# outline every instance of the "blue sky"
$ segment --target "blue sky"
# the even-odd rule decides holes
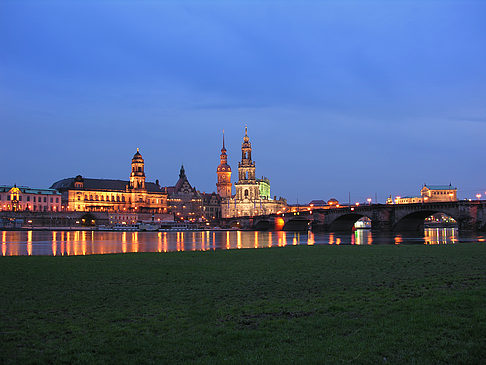
[[[75,176],[128,179],[130,159],[138,146],[145,158],[147,178],[172,186],[177,180],[180,163],[184,163],[190,182],[202,191],[214,191],[221,144],[221,132],[224,127],[230,163],[235,178],[245,123],[253,145],[258,175],[271,178],[272,194],[285,197],[291,202],[333,198],[360,201],[376,194],[381,202],[389,195],[417,195],[422,183],[458,185],[461,198],[486,192],[486,21],[486,1],[251,1],[0,1],[0,108],[2,165],[0,183],[47,187],[60,178]]]

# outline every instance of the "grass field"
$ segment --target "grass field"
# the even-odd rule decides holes
[[[150,253],[68,257],[0,257],[0,363],[196,363],[418,363],[480,363],[486,359],[486,244],[458,244],[443,246],[324,246],[154,254]]]

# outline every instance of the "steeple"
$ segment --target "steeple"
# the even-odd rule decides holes
[[[231,167],[227,163],[227,157],[225,145],[224,134],[224,129],[223,132],[223,140],[220,158],[220,163],[217,169],[217,191],[219,195],[223,198],[230,198],[232,194],[231,171]]]
[[[144,161],[142,156],[139,151],[139,148],[137,148],[137,152],[133,155],[131,166],[130,183],[129,188],[134,189],[145,189],[145,182],[144,165]]]
[[[223,139],[221,152],[220,159],[220,167],[224,165],[227,165],[227,155],[226,153],[227,151],[225,147],[224,133],[224,129],[223,132]],[[230,167],[228,166],[227,166],[229,169],[231,171]],[[219,166],[218,169],[219,171]]]
[[[254,166],[251,155],[252,151],[251,143],[248,136],[247,132],[247,128],[245,125],[245,135],[243,139],[242,148],[241,146],[242,153],[242,157],[241,161],[239,165],[244,166],[251,167],[252,164]]]
[[[242,158],[238,165],[238,182],[235,184],[236,188],[236,195],[237,199],[251,199],[249,200],[259,199],[259,188],[256,180],[255,171],[255,164],[252,160],[252,150],[251,143],[247,132],[247,128],[245,125],[245,132],[241,149],[242,153]]]

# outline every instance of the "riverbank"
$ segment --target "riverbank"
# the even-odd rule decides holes
[[[3,290],[0,320],[0,363],[60,362],[147,363],[177,362],[206,363],[337,363],[341,362],[380,363],[477,363],[486,356],[484,341],[486,337],[486,245],[477,243],[436,246],[321,246],[200,252],[127,254],[66,257],[1,257],[0,284]]]

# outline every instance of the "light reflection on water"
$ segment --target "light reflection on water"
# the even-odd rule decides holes
[[[289,245],[360,245],[383,244],[452,244],[458,242],[485,242],[485,236],[473,234],[459,236],[456,228],[430,228],[425,230],[423,236],[402,234],[379,233],[368,230],[357,230],[351,233],[321,232],[317,233],[309,232],[301,232],[271,231],[267,232],[251,231],[217,231],[171,232],[115,232],[83,231],[1,231],[2,256],[28,255],[51,255],[55,256],[142,252],[192,251],[200,250],[233,249],[275,247],[283,247]]]

